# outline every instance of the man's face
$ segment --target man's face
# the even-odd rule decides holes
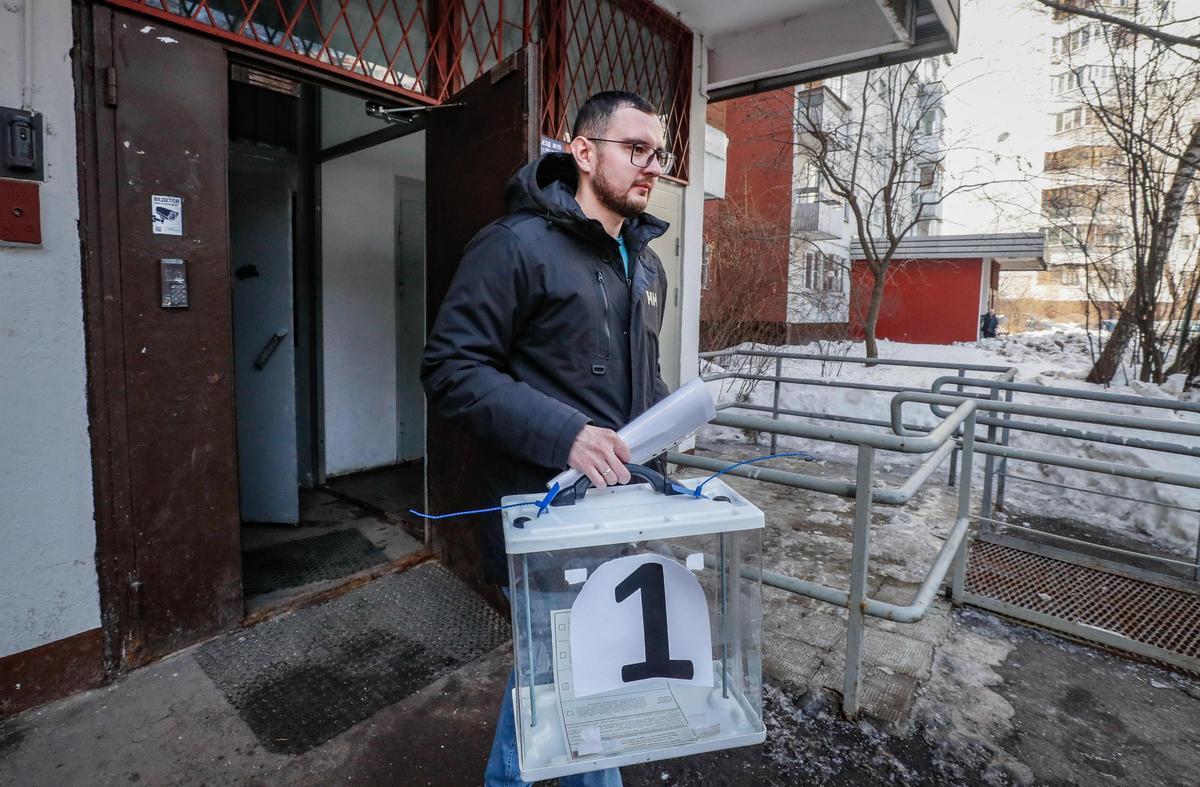
[[[631,160],[631,146],[636,143],[644,147],[638,149],[639,160],[651,150],[664,147],[664,135],[662,125],[658,118],[631,107],[623,107],[613,114],[606,132],[597,136],[617,142],[595,142],[596,156],[595,168],[592,173],[593,189],[601,203],[618,214],[630,218],[635,217],[646,209],[651,192],[662,172],[656,157],[650,157],[650,163],[644,167],[635,166]]]

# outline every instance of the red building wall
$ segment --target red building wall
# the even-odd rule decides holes
[[[911,343],[943,344],[976,340],[978,336],[982,259],[922,259],[891,263],[887,272],[884,296],[876,328],[876,338]],[[851,274],[850,327],[853,338],[860,339],[865,335],[865,319],[868,311],[873,280],[865,261],[853,260]]]
[[[794,149],[791,145],[794,92],[789,88],[725,102],[709,107],[709,122],[725,131],[729,139],[725,199],[705,201],[704,238],[712,250],[709,286],[702,301],[702,319],[717,319],[730,309],[743,310],[747,293],[753,293],[756,320],[785,324],[786,320],[787,269],[791,220],[791,185]]]

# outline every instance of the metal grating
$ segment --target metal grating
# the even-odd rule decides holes
[[[677,174],[686,173],[689,129],[692,32],[679,21],[647,0],[106,0],[111,3],[288,59],[387,89],[424,103],[439,104],[513,53],[536,41],[541,43],[541,130],[544,135],[565,140],[577,110],[589,93],[617,89],[638,92],[660,108],[670,147],[679,159]]]
[[[246,551],[243,555],[243,590],[247,597],[277,590],[296,587],[319,581],[341,578],[387,561],[386,554],[357,529],[351,528]]]
[[[477,593],[439,564],[431,562],[378,580],[334,600],[267,621],[248,629],[235,631],[202,645],[194,657],[268,751],[292,754],[305,752],[503,643],[512,635],[507,621],[490,608]]]
[[[650,3],[631,0],[543,0],[541,28],[543,44],[541,102],[543,135],[569,141],[571,123],[585,99],[593,93],[608,90],[627,90],[640,94],[659,108],[668,145],[679,161],[674,176],[685,177],[687,167],[692,41],[691,31]]]
[[[966,592],[1037,614],[1129,640],[1159,651],[1180,656],[1192,663],[1200,657],[1200,596],[1092,568],[1077,565],[1001,545],[976,540],[971,543],[965,583]]]

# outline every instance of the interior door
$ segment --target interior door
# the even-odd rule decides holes
[[[650,243],[651,248],[658,254],[666,271],[668,282],[667,298],[660,337],[660,364],[664,380],[673,391],[680,383],[680,293],[682,273],[683,188],[674,183],[660,180],[653,190],[647,212],[669,223],[669,231]]]
[[[538,154],[536,52],[532,46],[514,54],[448,100],[463,106],[429,111],[426,135],[427,177],[426,318],[431,325],[458,265],[464,247],[480,228],[505,214],[504,185],[515,171]],[[430,413],[427,420],[426,479],[429,511],[440,512],[462,510],[473,506],[471,477],[477,448],[464,431]],[[447,520],[430,530],[430,543],[442,559],[464,577],[483,583],[480,556],[472,530],[474,523]]]
[[[234,346],[240,513],[242,521],[285,524],[299,523],[299,494],[296,397],[296,362],[293,309],[293,219],[298,186],[298,171],[272,158],[248,154],[232,157],[230,176],[230,234],[233,283]]]

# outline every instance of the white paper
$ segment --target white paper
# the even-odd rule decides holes
[[[151,213],[153,234],[178,235],[183,235],[183,216],[182,197],[152,195],[152,208]]]
[[[564,581],[570,585],[578,584],[586,581],[589,571],[585,568],[564,569]]]
[[[572,758],[643,750],[654,748],[663,749],[697,740],[698,734],[690,726],[677,699],[665,681],[657,680],[637,688],[628,688],[583,699],[575,697],[571,656],[571,611],[564,609],[551,612],[552,644],[555,656],[553,669],[561,719]]]
[[[629,449],[633,463],[640,464],[645,462],[686,438],[713,419],[716,413],[712,397],[701,378],[695,378],[675,391],[617,432]],[[548,489],[556,483],[563,488],[575,483],[582,475],[574,469],[569,469],[556,476],[546,485]]]
[[[699,571],[704,569],[704,557],[703,553],[692,553],[687,556],[686,561],[686,566],[689,571]]]
[[[670,659],[692,661],[694,676],[690,679],[673,678],[669,681],[706,686],[713,686],[712,651],[707,600],[697,578],[679,562],[657,554],[639,554],[608,561],[595,569],[579,593],[572,607],[575,632],[571,637],[571,656],[574,667],[574,696],[583,697],[645,683],[658,678],[627,682],[622,678],[622,667],[646,661],[641,594],[640,589],[618,603],[615,595],[616,587],[644,563],[662,564]]]

